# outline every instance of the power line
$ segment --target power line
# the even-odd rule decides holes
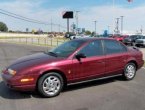
[[[16,16],[19,17],[29,20],[36,21],[37,22],[41,22],[42,24],[42,21],[40,21],[33,19],[22,16],[11,12],[5,11],[7,10],[0,9],[2,11]]]
[[[28,20],[14,16],[6,13],[0,12],[1,14],[9,16],[17,19],[29,22],[33,23],[42,24],[42,23],[29,20]],[[47,25],[46,23],[45,25]]]
[[[7,15],[5,16],[13,17],[13,18],[25,21],[38,24],[49,25],[53,25],[63,27],[61,28],[66,28],[66,27],[59,25],[61,24],[48,23],[37,20],[25,17],[11,12],[1,9],[0,10],[0,14]],[[3,11],[3,12],[2,13],[2,11]]]

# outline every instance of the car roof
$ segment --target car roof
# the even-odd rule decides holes
[[[99,38],[95,38],[91,37],[92,38],[82,38],[74,39],[74,41],[82,41],[86,42],[96,40],[114,40],[117,41],[115,39],[111,38],[107,38],[103,37]]]
[[[135,37],[142,36],[144,35],[132,35],[129,37]]]

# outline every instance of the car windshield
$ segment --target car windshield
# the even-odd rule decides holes
[[[70,55],[84,43],[86,41],[81,40],[83,41],[79,40],[81,41],[77,40],[71,40],[73,41],[64,42],[66,43],[62,44],[59,46],[49,51],[48,54],[53,55],[51,56],[62,57],[68,57]]]
[[[143,37],[144,36],[138,35],[133,35],[128,38],[135,38],[139,39]]]
[[[130,36],[129,38],[136,38],[138,36],[132,35],[134,36]]]
[[[145,36],[142,36],[141,39],[145,39]]]

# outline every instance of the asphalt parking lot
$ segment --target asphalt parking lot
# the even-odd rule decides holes
[[[142,50],[143,56],[144,61],[145,59],[145,48],[140,48],[141,52]]]
[[[136,76],[134,80],[130,81],[125,81],[121,79],[121,77],[112,78],[104,80],[90,82],[88,83],[70,86],[65,89],[59,96],[52,98],[41,98],[37,93],[33,92],[20,92],[9,90],[4,84],[0,76],[0,110],[54,110],[145,110],[145,69],[143,68],[138,71]],[[1,69],[13,62],[16,59],[23,56],[36,53],[38,52],[47,51],[47,48],[42,47],[38,46],[32,46],[13,44],[4,43],[0,43],[0,69]],[[140,49],[145,53],[145,49]]]

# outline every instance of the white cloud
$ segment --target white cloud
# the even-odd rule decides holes
[[[145,6],[138,7],[132,8],[126,8],[119,6],[114,7],[114,8],[111,6],[97,6],[95,7],[84,7],[80,10],[79,17],[79,26],[87,29],[94,30],[94,25],[93,21],[95,20],[99,21],[97,23],[97,32],[102,33],[103,30],[107,29],[108,26],[110,26],[110,30],[112,30],[113,24],[114,22],[112,21],[116,18],[121,16],[122,14],[124,17],[124,30],[127,31],[134,32],[140,28],[142,24],[143,28],[145,28],[145,10],[144,12]],[[63,11],[69,9],[69,7],[55,8],[42,8],[41,6],[43,2],[39,0],[32,1],[28,0],[17,0],[13,2],[5,2],[0,4],[1,9],[2,9],[15,13],[20,14],[20,15],[34,19],[35,19],[46,22],[50,22],[51,18],[54,23],[59,24],[59,23],[66,26],[66,21],[62,19],[61,15]],[[40,28],[44,30],[50,30],[50,26],[39,25],[25,22],[18,20],[14,20],[16,19],[12,18],[2,15],[0,15],[0,21],[7,23],[10,29],[19,30],[25,30],[27,27],[31,29],[38,29]],[[52,29],[54,30],[58,30],[58,27],[56,27]],[[72,22],[70,23],[75,22],[75,19],[74,19],[70,21]]]

